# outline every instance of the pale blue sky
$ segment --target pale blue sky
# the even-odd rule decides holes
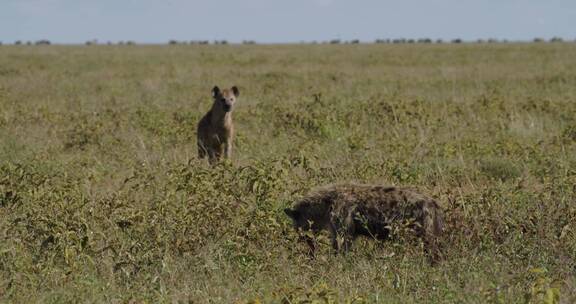
[[[440,38],[444,39],[461,38],[468,40],[491,38],[518,40],[531,40],[535,37],[548,38],[558,36],[571,40],[576,39],[576,0],[345,0],[181,0],[0,0],[0,41],[49,39],[54,42],[67,43],[80,43],[93,39],[101,41],[133,40],[138,42],[163,43],[170,39],[187,40],[206,40],[225,39],[229,41],[255,40],[259,42],[292,42],[335,39],[372,41],[377,38]]]

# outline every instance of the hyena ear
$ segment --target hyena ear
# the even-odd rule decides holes
[[[214,88],[212,90],[212,95],[214,98],[218,96],[220,94],[220,90],[218,86],[214,86]]]
[[[299,214],[298,211],[290,209],[291,208],[287,208],[283,210],[285,211],[283,212],[287,213],[285,214],[294,219],[296,219],[297,218]]]
[[[233,93],[235,96],[236,97],[240,96],[239,95],[239,89],[235,86],[234,86],[231,88]]]

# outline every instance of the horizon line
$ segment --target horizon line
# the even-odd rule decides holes
[[[256,44],[261,45],[267,45],[330,44],[391,44],[433,44],[496,43],[540,43],[559,42],[572,43],[576,42],[576,38],[567,38],[559,36],[551,36],[550,38],[540,37],[535,37],[531,39],[482,38],[474,39],[470,39],[454,38],[450,39],[438,38],[378,38],[370,40],[354,39],[343,39],[337,38],[325,40],[276,41],[271,42],[267,41],[260,42],[253,39],[236,40],[218,39],[192,39],[188,40],[180,39],[169,39],[163,42],[155,41],[138,41],[129,39],[123,40],[107,40],[91,39],[80,42],[71,42],[53,41],[45,38],[32,40],[26,39],[18,39],[11,42],[7,42],[0,40],[0,45],[19,45],[23,46],[32,45],[132,45],[217,45],[252,45]]]

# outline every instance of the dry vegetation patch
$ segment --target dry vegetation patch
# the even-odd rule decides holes
[[[576,301],[576,69],[575,44],[367,45],[234,45],[42,47],[1,46],[0,54],[0,302],[279,302],[284,303],[383,302],[570,303]],[[326,235],[320,236],[317,259],[309,259],[282,210],[316,186],[350,180],[413,186],[433,195],[446,210],[445,261],[436,267],[429,266],[417,243],[359,241],[348,255],[334,255]],[[196,159],[195,125],[210,104],[209,91],[216,83],[237,84],[244,94],[234,113],[237,132],[233,162],[211,167]]]

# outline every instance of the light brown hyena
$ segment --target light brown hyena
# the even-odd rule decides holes
[[[397,231],[407,228],[424,241],[425,250],[433,264],[440,259],[439,238],[443,229],[443,221],[442,212],[436,201],[412,189],[383,186],[348,183],[344,184],[330,185],[310,193],[302,199],[291,209],[284,209],[285,213],[293,220],[294,227],[299,231],[301,238],[306,241],[310,248],[310,254],[315,252],[315,241],[309,236],[302,232],[311,231],[315,234],[323,230],[328,230],[330,234],[333,248],[338,252],[347,251],[356,237],[361,235],[380,240],[386,240]]]
[[[230,158],[232,152],[232,148],[234,132],[234,126],[232,120],[232,111],[240,92],[235,85],[230,89],[225,89],[221,91],[216,85],[212,90],[213,102],[212,108],[203,116],[198,125],[197,135],[198,155],[200,159],[208,156],[209,163],[213,164],[222,158],[220,157]]]

